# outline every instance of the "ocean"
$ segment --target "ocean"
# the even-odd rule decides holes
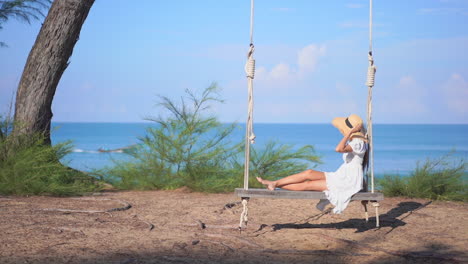
[[[387,174],[394,174],[407,175],[416,168],[418,162],[424,162],[427,158],[435,159],[451,153],[451,160],[468,159],[468,125],[440,125],[374,124],[374,171],[377,177]],[[73,145],[73,152],[62,160],[70,166],[79,170],[88,171],[114,165],[114,160],[128,160],[129,156],[124,153],[104,153],[97,151],[101,149],[117,149],[139,143],[139,137],[144,136],[148,126],[155,126],[150,123],[66,123],[56,122],[51,125],[53,126],[51,137],[53,144],[70,140]],[[336,144],[341,140],[341,134],[330,124],[254,124],[254,131],[257,137],[255,147],[260,148],[271,140],[287,144],[291,144],[298,148],[308,144],[314,146],[316,154],[320,156],[323,163],[313,168],[322,171],[335,171],[342,162],[341,154],[334,151]],[[245,125],[241,125],[232,133],[231,140],[238,142],[243,139],[245,132]]]

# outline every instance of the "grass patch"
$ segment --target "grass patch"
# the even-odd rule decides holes
[[[51,146],[44,144],[44,137],[40,135],[16,136],[11,133],[13,126],[10,118],[0,118],[0,194],[7,195],[37,195],[39,194],[63,196],[76,195],[95,190],[99,188],[92,178],[78,171],[71,169],[65,165],[58,161],[71,151],[71,146],[69,142],[66,142]]]
[[[166,116],[147,119],[154,122],[158,125],[148,128],[146,137],[140,138],[140,143],[126,152],[133,157],[131,161],[115,161],[115,166],[94,172],[109,181],[114,186],[121,189],[173,189],[185,186],[195,191],[210,192],[223,192],[230,191],[243,184],[244,158],[243,143],[233,142],[230,137],[237,124],[221,124],[215,115],[210,114],[211,104],[222,102],[218,95],[218,87],[214,84],[204,90],[199,97],[187,89],[185,97],[178,103],[166,97],[160,97],[159,105]],[[312,146],[306,146],[296,150],[291,146],[270,142],[264,150],[252,149],[251,158],[251,186],[260,186],[254,176],[260,176],[268,179],[272,179],[301,171],[311,166],[311,163],[318,163],[319,159],[315,154]]]
[[[468,191],[467,176],[466,172],[468,163],[463,160],[456,162],[449,160],[450,154],[437,159],[426,160],[422,165],[418,164],[417,168],[408,176],[390,175],[386,175],[381,179],[377,181],[381,188],[385,196],[402,196],[414,198],[424,198],[434,200],[443,200],[468,201]]]

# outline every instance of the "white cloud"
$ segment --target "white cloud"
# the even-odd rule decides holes
[[[305,74],[307,73],[314,72],[318,63],[319,58],[325,55],[326,51],[326,47],[323,45],[319,46],[311,44],[305,47],[298,52],[298,64],[299,74]]]
[[[457,113],[464,114],[468,114],[468,82],[459,74],[453,73],[447,81],[442,88],[444,92],[445,97],[445,101],[449,109]]]
[[[291,74],[291,72],[288,65],[283,63],[280,63],[273,68],[269,74],[269,77],[273,80],[285,80],[290,78]]]
[[[386,95],[383,100],[375,104],[379,112],[385,113],[390,118],[394,119],[388,121],[399,121],[400,118],[403,119],[410,117],[414,118],[414,117],[425,113],[428,111],[427,107],[424,103],[424,98],[426,95],[426,91],[416,81],[412,76],[405,76],[399,79],[398,84],[391,89],[391,93]]]
[[[347,6],[345,7],[355,9],[357,8],[361,8],[365,6],[363,4],[351,3],[350,3],[345,5]]]
[[[442,8],[422,8],[418,10],[419,13],[424,14],[433,14],[452,15],[468,15],[468,10],[467,8],[451,7],[444,7]]]
[[[461,3],[466,3],[466,0],[439,0],[439,2],[444,3],[452,3],[456,4]]]
[[[91,82],[87,81],[85,81],[79,88],[80,91],[84,92],[88,92],[92,91],[95,87]]]
[[[365,28],[369,27],[369,23],[368,22],[358,21],[346,21],[338,24],[339,27],[344,28]]]
[[[311,44],[301,49],[297,52],[297,61],[295,65],[291,66],[288,64],[283,62],[276,65],[272,67],[271,71],[268,71],[266,67],[258,67],[256,74],[256,78],[260,81],[296,81],[302,79],[307,75],[315,71],[320,58],[326,55],[326,49],[325,45],[319,45]]]
[[[203,59],[214,59],[228,61],[237,61],[245,58],[245,54],[247,54],[248,48],[248,43],[242,45],[238,44],[226,44],[213,46],[205,47],[199,50],[194,51],[192,50],[183,50],[179,49],[175,51],[171,51],[167,52],[174,56],[183,57],[183,58],[188,56],[193,57],[199,57]]]
[[[369,22],[367,21],[343,21],[345,22],[338,23],[338,26],[342,28],[369,28]],[[385,24],[373,23],[373,26],[374,28],[379,27],[383,27],[384,25]],[[378,33],[377,31],[376,33]]]
[[[277,8],[272,8],[272,10],[282,12],[288,12],[295,11],[295,8],[281,7],[275,7]]]
[[[336,86],[336,90],[341,94],[343,94],[347,95],[351,93],[353,89],[352,88],[351,86],[340,82],[337,82],[335,86]]]
[[[354,113],[364,115],[358,111],[362,108],[355,101],[349,100],[340,100],[331,96],[324,98],[312,98],[302,101],[298,101],[288,100],[280,102],[257,101],[255,112],[255,116],[262,122],[279,123],[298,123],[305,122],[309,123],[324,122],[330,122],[334,117],[341,116],[345,116]],[[307,97],[306,93],[303,97]]]
[[[321,115],[327,120],[332,120],[333,117],[342,116],[346,116],[352,113],[356,113],[362,117],[365,116],[359,110],[365,109],[355,101],[351,100],[339,100],[330,96],[331,97],[325,98],[320,99],[322,100],[312,100],[309,105],[306,109],[309,114],[314,114],[314,116]]]

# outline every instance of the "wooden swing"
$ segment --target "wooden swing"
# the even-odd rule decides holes
[[[236,195],[242,198],[243,211],[240,218],[239,228],[240,230],[245,227],[248,221],[247,217],[248,213],[247,203],[250,198],[268,198],[291,199],[326,199],[324,192],[314,191],[300,191],[278,190],[271,191],[267,189],[253,189],[249,188],[250,145],[254,143],[255,139],[255,135],[253,132],[253,82],[255,71],[255,61],[253,57],[254,48],[253,39],[254,1],[255,0],[251,0],[250,33],[250,41],[249,50],[247,56],[248,59],[245,68],[248,84],[248,116],[246,126],[244,172],[244,187],[235,189]],[[379,201],[384,199],[383,193],[375,192],[374,185],[374,166],[373,147],[372,124],[372,89],[374,84],[376,68],[374,64],[372,49],[372,0],[370,0],[369,39],[369,49],[368,58],[369,62],[366,85],[368,88],[367,113],[367,137],[370,147],[369,159],[370,163],[368,172],[364,181],[364,191],[357,193],[351,197],[351,200],[359,200],[364,207],[366,223],[368,220],[367,203],[370,202],[375,207],[376,221],[376,227],[379,227]],[[369,173],[371,180],[371,188],[370,192],[367,190]]]

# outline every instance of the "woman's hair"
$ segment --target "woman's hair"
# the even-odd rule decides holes
[[[364,174],[363,181],[363,191],[367,191],[368,189],[368,176],[369,162],[370,144],[367,144],[366,152],[364,154],[362,165],[363,170]],[[366,137],[366,131],[367,133],[366,129],[363,124],[361,131]],[[368,142],[368,141],[367,136],[365,142],[369,143]]]
[[[370,144],[367,144],[367,149],[364,155],[363,159],[362,168],[363,166],[363,171],[366,172],[368,170],[369,166],[369,158],[370,148],[371,148]],[[367,131],[364,125],[363,125],[361,130],[363,134],[367,136],[368,135],[366,135]]]

